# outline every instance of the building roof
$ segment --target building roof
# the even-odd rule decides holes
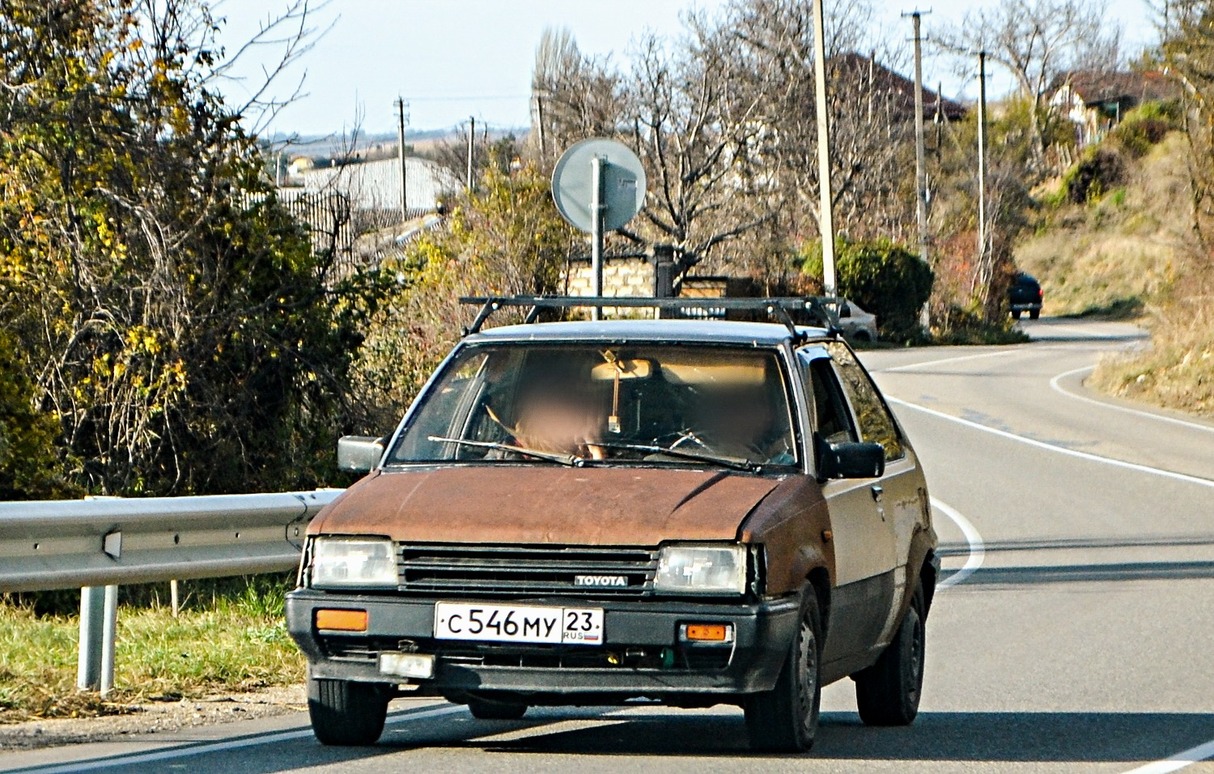
[[[1053,94],[1066,86],[1088,106],[1109,102],[1129,102],[1134,104],[1176,98],[1181,95],[1180,85],[1163,71],[1114,71],[1074,70],[1061,73],[1052,80],[1049,91]]]
[[[861,54],[857,52],[847,52],[829,60],[830,67],[850,73],[866,76],[870,71],[875,93],[887,95],[894,100],[899,115],[914,118],[914,81],[898,72],[877,62],[874,56]],[[956,120],[964,117],[968,108],[961,103],[944,97],[929,88],[923,87],[924,118],[931,118],[939,111],[949,120]]]
[[[400,210],[400,162],[396,157],[381,160],[310,169],[299,175],[307,192],[338,192],[348,197],[357,209],[372,210]],[[433,210],[444,192],[458,190],[462,185],[450,171],[428,160],[415,157],[406,157],[407,202],[410,210]]]

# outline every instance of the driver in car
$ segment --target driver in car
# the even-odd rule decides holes
[[[604,408],[594,395],[564,381],[531,383],[523,388],[516,403],[515,424],[513,428],[514,444],[523,448],[552,453],[573,455],[587,459],[602,460],[605,456],[602,446],[598,445],[606,420]]]
[[[699,398],[694,407],[694,439],[714,453],[768,464],[791,464],[795,462],[786,421],[780,423],[774,410],[768,386],[761,384],[743,384],[739,385],[714,385],[698,388]]]

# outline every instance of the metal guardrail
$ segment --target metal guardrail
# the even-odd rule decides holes
[[[333,490],[287,493],[155,498],[106,498],[77,501],[0,502],[0,592],[36,591],[81,588],[80,640],[77,684],[80,689],[99,690],[104,697],[112,688],[117,616],[117,586],[127,584],[291,570],[298,563],[307,522],[344,490]]]
[[[343,490],[321,490],[309,492],[152,498],[109,498],[74,501],[0,502],[0,592],[34,591],[271,572],[291,569],[298,562],[306,523],[321,509],[338,496]]]

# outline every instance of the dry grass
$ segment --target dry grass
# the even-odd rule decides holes
[[[1166,306],[1165,311],[1154,316],[1150,323],[1152,334],[1152,347],[1144,352],[1133,356],[1108,358],[1101,363],[1092,377],[1093,386],[1110,393],[1207,417],[1214,417],[1214,294],[1192,292]]]
[[[1017,245],[1015,253],[1018,266],[1039,278],[1045,291],[1045,313],[1054,315],[1121,314],[1134,312],[1163,298],[1176,280],[1178,255],[1189,236],[1188,170],[1185,159],[1188,148],[1185,137],[1179,132],[1170,135],[1139,162],[1125,187],[1111,191],[1098,202],[1082,207],[1064,204],[1045,214],[1036,234]]]
[[[213,598],[186,610],[175,619],[167,608],[119,606],[114,692],[107,701],[75,690],[78,624],[76,616],[38,614],[31,605],[0,603],[0,723],[31,719],[121,713],[129,702],[203,696],[216,691],[230,692],[302,682],[305,661],[285,631],[283,608],[284,587],[279,581],[251,580],[241,593]]]

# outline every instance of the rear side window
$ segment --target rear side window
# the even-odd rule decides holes
[[[834,361],[844,389],[855,411],[862,441],[879,443],[884,447],[886,460],[890,461],[904,457],[904,447],[896,425],[888,409],[870,378],[847,346],[840,342],[830,342],[825,345]]]

